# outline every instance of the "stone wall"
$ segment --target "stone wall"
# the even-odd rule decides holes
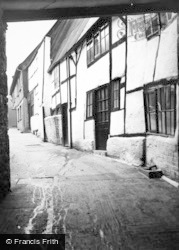
[[[0,199],[9,191],[10,187],[10,176],[9,155],[9,148],[8,127],[8,120],[7,116],[8,112],[7,101],[7,86],[6,65],[6,59],[5,48],[6,40],[5,35],[6,29],[6,25],[7,24],[2,21],[2,12],[0,9]]]
[[[62,144],[62,120],[61,115],[53,115],[55,116],[50,116],[45,118],[45,127],[47,139],[48,142],[51,142],[57,144]]]
[[[171,138],[149,135],[151,136],[147,136],[146,145],[146,162],[148,166],[150,166],[155,165],[163,171],[163,173],[173,179],[178,180],[179,175],[178,170],[178,152],[177,139],[175,138]]]
[[[107,144],[107,155],[113,157],[119,158],[121,160],[126,162],[127,163],[139,166],[143,164],[144,154],[144,144],[145,138],[143,137],[112,137],[108,139]]]

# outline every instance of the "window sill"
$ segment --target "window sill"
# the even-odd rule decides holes
[[[90,118],[87,118],[83,121],[87,122],[86,121],[94,120],[94,117],[88,117]]]
[[[90,67],[91,66],[104,56],[108,53],[109,53],[109,50],[105,52],[93,60],[92,62],[88,63],[87,62],[87,67]]]
[[[158,133],[152,132],[146,132],[146,135],[150,135],[163,137],[168,138],[173,138],[176,136],[174,135],[170,135]]]
[[[124,108],[120,108],[122,109],[119,108],[117,109],[111,109],[111,112],[114,112],[124,110]]]

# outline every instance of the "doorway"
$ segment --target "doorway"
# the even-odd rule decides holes
[[[68,107],[67,103],[63,104],[62,105],[62,126],[63,140],[63,144],[64,146],[68,146],[68,116],[67,107]]]
[[[102,86],[95,91],[95,102],[96,106],[95,115],[95,125],[96,143],[96,149],[99,150],[106,150],[106,145],[108,137],[109,131],[109,99],[108,86],[107,84]]]

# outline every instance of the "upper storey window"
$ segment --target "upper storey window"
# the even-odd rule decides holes
[[[102,55],[109,50],[109,25],[106,21],[106,23],[102,25],[92,34],[91,35],[89,39],[88,37],[87,44],[87,62],[88,66]]]
[[[146,26],[145,24],[146,36],[148,38],[150,38],[157,34],[159,34],[160,28],[159,18],[158,14],[148,14],[150,15],[146,15],[145,18],[145,22]]]

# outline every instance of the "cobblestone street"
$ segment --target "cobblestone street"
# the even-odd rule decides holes
[[[0,205],[0,233],[4,234],[8,233],[13,234],[17,233],[40,234],[44,233],[51,234],[66,233],[66,249],[74,249],[93,250],[98,249],[105,250],[132,249],[137,250],[168,249],[170,250],[179,249],[179,208],[178,189],[160,179],[149,179],[139,171],[136,167],[130,166],[110,158],[66,148],[48,143],[41,142],[40,139],[30,133],[22,134],[15,129],[9,129],[11,165],[11,191]]]

